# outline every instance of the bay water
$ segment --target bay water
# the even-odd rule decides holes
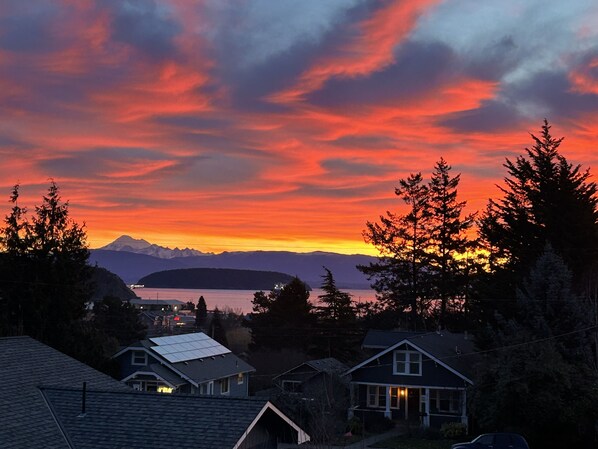
[[[212,310],[217,307],[220,311],[229,308],[236,312],[249,313],[252,311],[252,301],[255,291],[253,290],[230,290],[208,289],[184,289],[162,288],[136,288],[134,291],[137,296],[143,299],[150,300],[161,299],[159,300],[173,299],[185,302],[191,301],[196,304],[200,296],[203,296],[206,302],[208,310]],[[375,301],[375,292],[370,289],[340,289],[344,292],[351,294],[354,301],[358,302]],[[318,296],[324,294],[323,290],[319,289],[313,289],[310,293],[309,301],[316,306],[318,302]]]

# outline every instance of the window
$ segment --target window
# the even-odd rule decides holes
[[[400,403],[401,389],[399,388],[391,387],[390,390],[390,408],[393,409],[399,409],[400,407]]]
[[[144,352],[146,351],[132,351],[132,359],[131,364],[134,365],[140,366],[141,365],[147,365],[147,353]]]
[[[301,392],[301,383],[300,381],[292,380],[283,380],[281,386],[282,386],[282,390],[286,392],[296,393]]]
[[[420,353],[416,351],[406,350],[398,350],[394,352],[394,374],[411,375],[415,375],[420,376],[422,372],[422,358]]]
[[[239,373],[237,376],[237,384],[239,385],[244,383],[244,375],[243,373]]]
[[[367,403],[368,407],[385,408],[386,406],[386,386],[380,386],[368,385],[367,398]]]
[[[432,412],[451,413],[460,413],[460,399],[461,395],[459,390],[431,390],[430,395],[430,404]]]
[[[229,394],[230,390],[230,386],[229,379],[230,378],[220,379],[220,392],[222,395]]]

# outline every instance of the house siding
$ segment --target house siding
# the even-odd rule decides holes
[[[465,380],[431,359],[422,354],[422,375],[409,375],[393,374],[393,351],[391,351],[374,360],[367,365],[358,369],[351,373],[351,381],[354,383],[362,383],[386,385],[415,386],[429,386],[451,388],[465,388],[468,384]]]
[[[134,373],[140,371],[149,371],[149,365],[155,363],[160,363],[157,359],[153,357],[149,354],[147,354],[147,365],[132,365],[132,352],[139,349],[130,349],[120,355],[116,359],[119,364],[121,372],[121,378],[125,378]]]

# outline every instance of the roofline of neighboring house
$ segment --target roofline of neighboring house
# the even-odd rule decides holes
[[[121,378],[121,382],[125,382],[129,380],[138,375],[149,375],[153,376],[158,380],[162,381],[172,388],[176,389],[177,387],[156,373],[152,371],[137,371],[122,379]]]
[[[175,367],[165,359],[158,354],[154,352],[150,352],[147,348],[143,347],[132,347],[130,346],[120,351],[110,358],[115,358],[121,355],[130,350],[143,351],[160,361],[162,365],[166,366],[184,379],[191,383],[194,386],[198,388],[199,384],[188,376],[183,373]]]
[[[291,372],[304,365],[308,365],[307,364],[307,362],[304,362],[300,364],[295,366],[292,368],[272,378],[272,382],[273,381],[282,376]],[[310,366],[309,364],[310,368],[312,368],[316,373],[321,372]]]
[[[232,449],[238,449],[242,444],[253,428],[257,423],[263,414],[269,409],[271,410],[280,417],[290,426],[297,432],[297,444],[301,444],[310,441],[311,437],[302,429],[283,413],[268,400],[266,403],[254,419],[247,428],[246,430],[233,447]]]
[[[131,346],[123,349],[110,358],[115,358],[125,353],[130,350],[143,351],[160,361],[161,365],[162,365],[173,371],[184,379],[191,383],[194,387],[199,387],[200,384],[221,379],[223,377],[217,377],[210,379],[205,379],[200,382],[192,379],[181,371],[173,364],[169,362],[159,354],[144,347]],[[253,366],[248,370],[241,370],[233,372],[225,377],[229,377],[240,374],[247,374],[257,371]],[[231,354],[238,358],[234,353],[230,352],[224,355]],[[185,362],[176,362],[180,364]],[[124,379],[120,380],[124,382]]]
[[[427,351],[421,348],[414,343],[407,339],[403,339],[395,344],[369,358],[352,368],[345,372],[344,375],[347,375],[362,367],[366,365],[372,361],[392,351],[396,348],[401,345],[406,344],[419,351],[454,374],[461,378],[467,382],[473,385],[473,381],[455,369],[451,367],[435,356],[431,354]]]
[[[39,387],[38,390],[44,402],[48,408],[51,416],[57,427],[60,433],[64,439],[67,445],[71,449],[75,449],[75,445],[74,445],[65,429],[64,429],[62,424],[57,417],[57,415],[53,406],[48,399],[45,394],[43,388]]]

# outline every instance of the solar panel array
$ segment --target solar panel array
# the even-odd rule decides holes
[[[230,350],[203,333],[188,334],[164,337],[149,338],[150,341],[155,344],[151,349],[165,358],[170,362],[174,363],[226,354],[231,352]]]

